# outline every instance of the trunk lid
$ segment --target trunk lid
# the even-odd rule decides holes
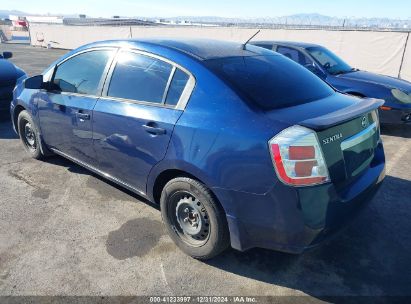
[[[0,59],[0,99],[1,101],[5,100],[9,102],[12,100],[12,92],[16,82],[16,71],[15,66],[11,63],[4,59]]]
[[[367,98],[365,99],[360,99],[359,102],[354,103],[348,106],[321,116],[310,118],[300,122],[299,124],[308,128],[318,131],[322,131],[338,125],[340,125],[346,122],[351,121],[355,118],[363,115],[377,109],[384,104],[384,101],[376,99]]]
[[[287,121],[291,125],[300,125],[316,131],[317,135],[328,169],[332,182],[337,186],[343,187],[354,180],[369,167],[374,157],[374,153],[380,140],[379,131],[378,115],[376,111],[385,101],[374,99],[361,99],[340,94],[335,94],[324,99],[293,107],[276,110],[266,114],[272,119],[278,120],[283,122]]]
[[[3,86],[7,86],[12,84],[15,83],[16,77],[16,69],[14,65],[10,62],[4,59],[0,59],[0,72],[1,70],[0,77],[0,85]]]
[[[369,166],[373,159],[375,150],[380,140],[377,113],[369,108],[366,113],[361,113],[360,116],[355,117],[347,121],[343,121],[339,124],[334,125],[328,128],[317,131],[317,136],[325,158],[328,167],[331,180],[336,184],[348,182],[353,180]]]

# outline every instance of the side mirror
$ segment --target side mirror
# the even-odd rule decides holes
[[[2,56],[4,59],[8,59],[13,57],[13,56],[12,52],[3,52]]]
[[[43,75],[38,75],[36,76],[35,76],[25,79],[24,83],[24,87],[28,89],[42,89],[44,88]]]

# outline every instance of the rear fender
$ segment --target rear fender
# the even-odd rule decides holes
[[[155,165],[150,172],[147,180],[146,193],[151,202],[155,202],[154,195],[154,191],[153,193],[155,183],[158,176],[163,172],[167,170],[178,170],[186,173],[194,177],[203,183],[209,188],[213,187],[215,183],[210,176],[203,171],[199,168],[193,165],[182,160],[170,159],[166,158]]]

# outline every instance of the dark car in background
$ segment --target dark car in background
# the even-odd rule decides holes
[[[335,54],[326,48],[316,44],[299,42],[279,41],[256,41],[251,44],[275,51],[285,56],[302,65],[340,91],[349,94],[361,97],[366,97],[377,98],[385,100],[384,106],[380,108],[380,118],[382,123],[390,123],[411,122],[411,83],[401,79],[359,70],[350,66]]]
[[[281,55],[252,45],[210,40],[123,40],[93,43],[74,50],[53,64],[42,74],[27,79],[15,89],[11,112],[14,127],[29,155],[38,159],[53,153],[63,156],[159,205],[168,234],[182,250],[195,258],[206,259],[218,254],[230,245],[238,251],[260,246],[297,254],[317,244],[344,226],[369,202],[381,184],[385,174],[385,160],[383,146],[380,136],[377,109],[384,101],[373,99],[363,99],[339,93],[306,69]]]
[[[13,97],[13,90],[16,84],[18,79],[26,76],[25,72],[6,59],[12,58],[12,52],[4,52],[0,54],[0,118],[8,115],[10,107],[10,103]]]

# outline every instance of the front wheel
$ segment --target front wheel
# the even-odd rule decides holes
[[[229,235],[225,213],[208,188],[203,184],[194,179],[183,177],[179,177],[168,182],[163,189],[161,196],[161,209],[163,220],[170,236],[180,249],[187,254],[195,258],[203,260],[209,259],[217,255],[226,249],[229,245]]]
[[[30,155],[33,158],[38,159],[42,159],[44,156],[41,150],[41,141],[37,127],[29,113],[25,110],[19,113],[17,124],[18,132],[21,140],[25,149]]]

